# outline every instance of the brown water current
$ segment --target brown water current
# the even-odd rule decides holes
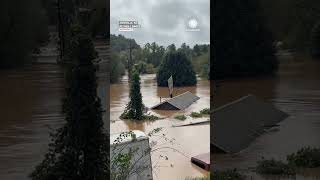
[[[274,104],[278,108],[284,111],[291,116],[280,123],[280,127],[259,137],[246,149],[239,153],[230,155],[224,155],[212,154],[211,156],[214,163],[212,167],[218,169],[231,169],[236,168],[248,175],[248,179],[271,179],[269,180],[291,179],[288,177],[260,176],[250,171],[256,166],[256,162],[262,158],[274,158],[280,160],[286,160],[286,155],[293,153],[305,146],[317,147],[320,148],[320,62],[304,58],[288,58],[280,59],[281,63],[279,68],[279,72],[273,77],[259,78],[237,79],[228,80],[217,82],[217,87],[213,98],[214,106],[217,107],[221,105],[245,95],[250,94],[255,95],[261,99]],[[298,174],[295,179],[302,179],[311,180],[320,179],[320,169],[312,169],[308,170],[302,170]]]
[[[60,126],[63,122],[63,117],[61,114],[61,100],[64,94],[63,83],[63,74],[60,68],[54,64],[34,64],[24,68],[5,70],[0,71],[0,112],[1,116],[0,125],[0,179],[5,180],[18,180],[27,179],[28,174],[32,171],[34,166],[42,160],[47,149],[47,145],[49,141],[49,128],[55,128]]]
[[[228,155],[211,155],[214,162],[214,167],[218,169],[237,168],[246,173],[249,179],[261,179],[280,180],[289,178],[272,176],[264,177],[251,173],[251,169],[261,157],[285,160],[287,154],[295,152],[301,147],[306,146],[320,147],[320,62],[310,60],[306,58],[297,58],[293,59],[282,60],[278,73],[274,77],[225,80],[218,83],[215,96],[213,98],[216,107],[247,94],[253,94],[266,101],[273,103],[280,109],[288,113],[290,117],[280,123],[280,127],[259,137],[246,149],[238,154]],[[65,122],[61,113],[61,99],[64,95],[64,89],[63,70],[56,64],[36,63],[26,67],[0,71],[0,113],[1,117],[0,124],[0,180],[16,180],[27,179],[27,175],[31,172],[35,165],[41,161],[47,149],[50,127],[55,128],[59,127]],[[147,133],[158,126],[163,128],[160,135],[165,134],[167,141],[162,137],[151,137],[151,144],[155,147],[170,147],[155,151],[152,155],[154,169],[154,179],[183,179],[187,176],[200,176],[207,173],[190,163],[190,157],[202,153],[206,153],[209,149],[210,136],[209,125],[190,126],[173,129],[172,124],[178,121],[173,118],[176,114],[189,114],[193,111],[197,111],[209,107],[210,97],[210,82],[200,79],[196,87],[176,88],[174,93],[178,94],[189,91],[199,96],[199,100],[184,111],[150,111],[152,113],[165,118],[157,121],[136,123],[128,121],[123,121],[118,118],[128,102],[129,87],[125,76],[120,82],[110,87],[110,102],[111,134],[128,130],[138,129]],[[141,75],[141,90],[144,103],[148,108],[160,102],[159,97],[168,97],[168,89],[156,87],[155,75]],[[320,169],[310,169],[299,172],[295,179],[315,180],[320,178]],[[159,156],[168,156],[168,160]]]
[[[158,111],[149,111],[151,113],[164,118],[162,120],[142,122],[123,121],[118,118],[124,110],[129,100],[129,90],[127,77],[125,76],[119,83],[111,85],[110,94],[110,99],[111,133],[117,133],[130,130],[140,130],[147,133],[158,127],[162,128],[162,131],[158,134],[162,137],[157,136],[151,136],[151,144],[156,144],[151,148],[155,151],[152,152],[153,174],[155,180],[159,179],[179,179],[183,180],[187,177],[203,176],[208,173],[194,165],[190,162],[192,156],[209,152],[210,148],[209,142],[210,140],[210,129],[209,124],[183,127],[172,127],[173,124],[181,121],[174,119],[174,115],[183,114],[188,115],[192,112],[196,111],[198,112],[205,108],[209,108],[210,102],[210,83],[206,80],[198,80],[197,86],[192,87],[174,88],[174,95],[180,94],[184,92],[188,91],[200,97],[200,99],[185,110],[181,111],[164,110]],[[160,102],[160,97],[168,98],[168,87],[157,87],[155,79],[155,74],[141,75],[141,91],[143,98],[143,102],[147,107],[151,107]],[[205,117],[203,118],[195,119],[195,121],[199,121],[209,119],[209,117]],[[193,118],[189,117],[185,122],[189,121]]]

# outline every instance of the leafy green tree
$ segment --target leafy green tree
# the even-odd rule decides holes
[[[129,39],[120,34],[118,35],[112,35],[111,33],[110,37],[110,41],[111,51],[119,52],[124,51],[128,51],[131,44],[132,49],[137,49],[141,47],[136,43],[134,39]]]
[[[167,81],[172,74],[174,85],[175,86],[191,86],[196,85],[197,81],[196,79],[196,75],[193,69],[191,62],[187,57],[186,54],[181,51],[176,51],[172,49],[168,52],[166,54],[160,66],[159,67],[157,75],[157,82],[158,86],[167,86]]]
[[[201,50],[199,45],[197,44],[196,44],[193,49],[194,55],[196,56],[200,56],[201,54]]]
[[[72,25],[70,31],[70,48],[67,57],[71,63],[66,64],[66,98],[64,99],[63,110],[65,116],[66,124],[51,135],[52,141],[49,145],[49,149],[44,159],[31,174],[31,178],[35,180],[44,180],[61,179],[76,180],[80,179],[87,180],[104,180],[109,178],[109,168],[107,163],[109,158],[109,139],[103,128],[102,113],[101,102],[97,95],[96,69],[93,60],[96,56],[92,40],[88,32],[78,25]]]
[[[273,37],[267,26],[266,22],[261,13],[259,7],[259,2],[255,0],[231,0],[229,1],[217,1],[212,11],[213,13],[213,26],[215,27],[213,30],[213,41],[214,47],[213,60],[211,64],[214,71],[210,74],[216,79],[232,77],[251,76],[271,74],[277,69],[278,63],[275,52]]]
[[[315,25],[318,21],[320,17],[320,1],[314,0],[280,0],[282,1],[274,0],[260,0],[262,9],[266,18],[268,21],[268,25],[274,34],[277,41],[281,41],[283,48],[292,50],[297,52],[304,53],[310,53],[310,49],[312,45],[312,30]]]
[[[123,119],[138,120],[142,120],[143,118],[143,112],[144,106],[142,100],[142,96],[140,90],[141,89],[140,84],[140,80],[139,73],[136,71],[134,71],[131,78],[130,87],[129,98],[130,96],[130,101],[127,106],[125,110],[121,116],[119,117]]]
[[[207,79],[209,78],[210,66],[210,53],[208,52],[205,53],[199,56],[193,58],[193,59],[192,63],[194,68],[197,73],[198,74],[202,77]]]
[[[165,50],[163,46],[160,46],[154,42],[151,44],[147,43],[142,50],[142,52],[143,58],[137,60],[139,60],[144,61],[149,64],[151,64],[155,67],[159,66],[163,57],[165,53]]]
[[[172,44],[167,47],[167,51],[176,51],[176,46],[173,44]]]
[[[140,74],[151,74],[155,73],[155,70],[152,64],[148,64],[144,62],[140,61],[139,63],[135,64],[134,68],[135,68],[136,71]]]
[[[187,43],[183,43],[179,49],[181,51],[186,54],[189,59],[192,59],[193,57],[193,50],[187,45],[185,44]]]
[[[125,71],[125,66],[121,60],[121,58],[119,54],[114,52],[111,52],[110,55],[110,81],[111,83],[115,83],[118,82],[119,78],[123,75],[124,75]]]

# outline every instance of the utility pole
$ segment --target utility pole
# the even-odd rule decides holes
[[[60,57],[59,61],[62,62],[64,55],[65,44],[64,39],[64,31],[63,20],[61,12],[61,0],[57,0],[57,4],[58,16],[58,30],[59,36],[60,52]]]
[[[131,78],[132,68],[131,70],[132,66],[132,50],[131,39],[129,42],[129,52],[128,67],[128,75],[129,81]]]

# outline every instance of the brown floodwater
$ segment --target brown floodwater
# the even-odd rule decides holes
[[[1,117],[0,124],[0,180],[19,180],[28,179],[28,175],[31,173],[35,166],[41,162],[47,150],[49,139],[49,134],[52,130],[62,126],[65,122],[62,112],[62,100],[64,96],[64,78],[63,69],[55,63],[55,58],[50,57],[51,62],[46,61],[38,63],[39,61],[22,68],[13,69],[0,71],[0,113]],[[98,92],[101,98],[104,109],[108,103],[103,95],[108,91],[105,84],[107,78],[104,73],[98,72],[99,82]],[[103,117],[105,122],[108,118],[104,115]],[[105,69],[103,65],[101,69]]]
[[[27,179],[28,174],[33,170],[34,166],[42,160],[43,156],[47,149],[49,134],[49,128],[55,128],[59,126],[63,123],[63,117],[61,114],[61,99],[63,96],[63,74],[60,68],[54,64],[33,64],[23,68],[0,71],[0,113],[1,117],[0,124],[0,179],[5,180],[18,180]]]
[[[272,103],[277,107],[290,115],[288,118],[280,123],[280,127],[257,138],[248,148],[237,154],[225,155],[212,154],[213,168],[220,169],[231,169],[236,168],[248,175],[248,179],[263,179],[278,180],[291,179],[288,177],[260,176],[250,171],[256,166],[256,162],[262,158],[273,158],[281,160],[286,160],[286,155],[296,152],[300,148],[305,146],[320,147],[320,62],[304,58],[293,58],[288,57],[285,59],[281,59],[281,64],[278,72],[275,77],[240,79],[233,79],[217,82],[215,89],[215,93],[213,97],[214,106],[217,107],[228,102],[248,94],[253,94],[266,101]],[[307,169],[299,172],[295,179],[313,180],[320,179],[320,169]]]
[[[140,130],[147,133],[158,127],[162,128],[162,130],[159,134],[162,138],[157,135],[151,137],[151,144],[154,144],[152,153],[153,175],[155,180],[172,179],[183,180],[187,177],[194,177],[207,175],[207,172],[190,163],[191,157],[202,153],[206,153],[210,151],[210,128],[209,123],[202,125],[182,127],[172,127],[173,123],[178,123],[181,121],[173,119],[175,115],[182,114],[188,115],[194,111],[199,111],[210,106],[210,83],[206,80],[198,80],[197,86],[192,87],[174,88],[174,95],[180,94],[184,92],[189,91],[201,98],[183,111],[150,111],[150,113],[163,118],[163,119],[155,121],[140,122],[124,121],[120,120],[119,117],[124,110],[129,100],[129,89],[127,76],[125,76],[119,83],[111,85],[110,92],[110,114],[111,122],[110,129],[111,133],[117,133],[132,130]],[[155,79],[155,74],[149,75],[141,75],[141,91],[143,98],[143,102],[147,107],[151,107],[160,102],[160,97],[167,98],[168,96],[168,88],[164,87],[157,87]],[[209,117],[193,120],[197,121],[209,119]],[[193,119],[189,118],[185,122],[191,121]],[[161,136],[165,133],[165,137]],[[164,157],[167,156],[168,160]]]
[[[286,155],[295,151],[304,146],[320,147],[320,62],[302,58],[298,58],[294,60],[287,60],[281,64],[279,72],[275,77],[220,81],[214,97],[215,107],[250,93],[274,104],[282,110],[288,113],[290,117],[283,121],[278,129],[261,136],[246,149],[238,154],[228,155],[213,155],[214,167],[218,169],[237,168],[246,173],[253,179],[263,179],[278,180],[289,179],[282,177],[262,177],[250,172],[250,168],[255,166],[260,157],[273,158],[285,160]],[[36,63],[23,68],[0,71],[0,113],[1,117],[0,124],[0,180],[16,180],[27,179],[27,175],[31,172],[35,165],[41,161],[47,149],[50,128],[60,127],[64,121],[61,112],[61,99],[64,94],[63,70],[56,64],[42,64]],[[162,133],[170,139],[175,138],[174,142],[169,146],[181,152],[174,152],[168,149],[163,149],[153,154],[152,159],[155,164],[154,172],[155,179],[182,179],[186,176],[202,175],[206,173],[189,162],[191,156],[207,152],[209,147],[209,125],[204,125],[175,128],[171,127],[174,122],[172,115],[179,113],[189,113],[193,111],[198,111],[209,106],[210,85],[208,81],[199,81],[197,87],[192,87],[175,89],[175,95],[188,90],[202,98],[183,112],[151,112],[166,118],[152,122],[135,123],[118,120],[128,100],[128,86],[126,77],[119,83],[111,86],[110,92],[111,121],[111,133],[132,129],[139,129],[147,133],[156,127],[163,127]],[[168,97],[168,89],[155,87],[154,75],[143,75],[141,81],[143,100],[146,106],[149,107],[159,102],[159,96]],[[320,169],[309,169],[300,171],[295,179],[302,179],[313,180],[320,179]],[[159,159],[159,155],[168,155],[168,160]],[[154,147],[162,145],[162,138]],[[102,90],[108,92],[108,89]]]

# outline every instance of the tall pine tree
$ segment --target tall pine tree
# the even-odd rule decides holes
[[[109,178],[108,160],[109,156],[108,139],[107,135],[103,131],[102,110],[100,100],[97,96],[97,85],[95,73],[96,69],[92,61],[96,56],[92,40],[85,29],[78,25],[71,26],[68,52],[67,57],[70,63],[66,64],[66,97],[64,101],[63,111],[65,115],[66,124],[55,132],[52,136],[52,141],[49,145],[49,150],[41,164],[39,164],[31,175],[32,179],[37,180],[51,180],[56,179],[81,180],[104,180]]]
[[[125,119],[138,120],[142,120],[143,118],[143,112],[144,106],[142,100],[140,81],[139,73],[137,71],[133,71],[130,84],[130,91],[129,93],[130,101],[127,106],[126,109],[120,118]]]

